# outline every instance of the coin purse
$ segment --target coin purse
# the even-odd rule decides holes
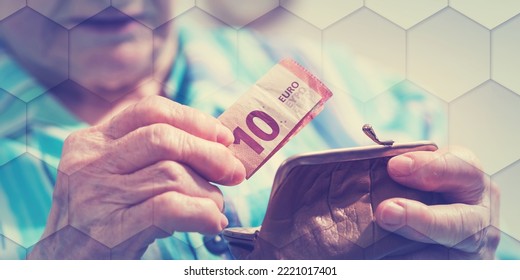
[[[352,148],[331,150],[294,156],[285,161],[277,171],[266,213],[261,227],[253,228],[227,228],[222,233],[236,259],[371,259],[394,258],[424,248],[426,244],[409,240],[379,227],[375,221],[374,213],[379,203],[389,198],[399,197],[417,200],[427,204],[440,204],[440,198],[436,193],[418,191],[401,185],[392,180],[387,173],[387,161],[394,156],[413,151],[435,151],[438,147],[432,142],[418,142],[402,144],[395,144],[391,141],[380,142],[371,128],[366,126],[364,132],[380,145]]]

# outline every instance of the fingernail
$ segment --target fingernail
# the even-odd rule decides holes
[[[405,209],[400,205],[396,203],[393,202],[388,204],[382,209],[381,218],[381,222],[385,224],[386,225],[393,227],[398,227],[404,225],[405,221]]]
[[[218,125],[217,128],[217,142],[218,142],[226,146],[230,145],[234,140],[234,137],[232,133],[228,128],[223,125]]]
[[[221,229],[223,229],[227,227],[229,222],[226,216],[225,215],[221,215]]]
[[[411,174],[413,170],[413,168],[414,162],[412,158],[405,156],[397,156],[390,159],[389,164],[389,171],[391,175],[398,176],[407,176]]]

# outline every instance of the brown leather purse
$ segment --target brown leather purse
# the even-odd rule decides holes
[[[417,200],[427,204],[436,204],[441,201],[437,194],[410,189],[399,184],[390,178],[387,172],[387,163],[391,157],[411,151],[434,151],[438,147],[432,142],[419,142],[393,145],[393,141],[380,142],[369,126],[363,130],[375,141],[382,145],[355,148],[330,150],[322,152],[299,155],[288,159],[280,167],[275,177],[273,188],[265,217],[262,226],[257,228],[229,228],[224,230],[223,235],[235,257],[239,259],[373,259],[390,258],[423,248],[425,244],[409,240],[381,228],[374,222],[374,212],[379,203],[391,197],[403,197]]]

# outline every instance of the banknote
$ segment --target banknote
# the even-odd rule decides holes
[[[246,168],[246,178],[250,178],[262,165],[322,110],[325,102],[332,96],[332,92],[316,77],[292,59],[284,59],[277,64],[261,78],[243,95],[219,117],[220,121],[233,132],[234,142],[229,147]]]

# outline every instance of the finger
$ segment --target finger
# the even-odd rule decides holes
[[[129,175],[123,175],[125,179],[125,183],[120,187],[126,191],[118,191],[114,199],[117,199],[116,203],[133,205],[141,203],[155,196],[168,192],[177,192],[189,196],[201,198],[207,198],[213,201],[222,213],[224,206],[224,201],[222,193],[220,189],[202,178],[190,168],[182,164],[171,161],[161,161]]]
[[[152,96],[125,109],[105,124],[101,125],[101,129],[105,134],[113,139],[118,139],[139,128],[158,123],[162,123],[171,125],[203,139],[218,142],[226,146],[230,145],[233,141],[234,137],[231,131],[223,125],[215,118],[190,107],[182,105],[160,96]]]
[[[169,125],[163,124],[155,124],[140,128],[115,141],[108,154],[102,158],[98,164],[104,164],[109,171],[115,174],[128,174],[161,161],[177,161],[187,165],[207,180],[221,184],[228,185],[239,184],[245,177],[245,169],[242,163],[223,145],[197,137]]]
[[[227,225],[228,221],[225,215],[221,213],[217,206],[212,200],[205,198],[196,198],[174,192],[166,192],[133,207],[128,210],[130,216],[138,217],[144,213],[148,212],[148,209],[153,209],[153,224],[159,228],[171,234],[176,231],[189,232],[199,232],[205,234],[216,234],[223,230]]]
[[[475,157],[469,152],[462,150],[455,150],[455,152],[446,153],[441,151],[431,152],[422,151],[418,152],[412,152],[394,157],[388,162],[388,171],[393,180],[406,186],[425,191],[441,192],[447,194],[446,197],[454,201],[475,204],[480,202],[488,184],[485,175],[478,167],[479,165]]]
[[[488,209],[481,206],[462,204],[438,205],[428,206],[417,201],[400,198],[392,198],[379,204],[376,210],[376,221],[383,228],[391,232],[394,232],[412,240],[427,243],[434,243],[449,247],[453,247],[466,252],[476,252],[485,245],[485,230],[490,224],[490,215]]]

